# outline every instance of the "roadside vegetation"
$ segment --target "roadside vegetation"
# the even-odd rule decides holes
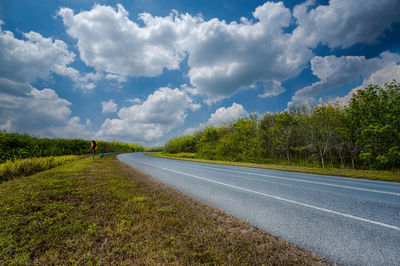
[[[220,127],[208,127],[190,136],[183,136],[171,139],[165,144],[165,151],[167,155],[183,153],[183,156],[209,160],[213,160],[256,163],[313,168],[327,168],[371,170],[386,170],[395,171],[400,169],[400,83],[393,81],[382,87],[372,85],[355,93],[347,106],[342,106],[323,104],[311,108],[305,107],[294,108],[280,113],[266,113],[260,118],[254,115]]]
[[[90,140],[74,139],[62,139],[40,138],[31,136],[26,134],[8,133],[0,130],[0,163],[10,160],[39,157],[69,155],[77,155],[91,153],[90,146]],[[130,144],[119,142],[110,142],[98,141],[98,149],[96,152],[104,153],[109,152],[132,152],[145,151],[142,146],[135,144]]]
[[[4,182],[0,184],[0,264],[37,264],[41,265],[78,264],[131,264],[181,264],[185,265],[202,264],[253,265],[269,264],[292,265],[298,264],[317,265],[326,264],[322,259],[287,242],[272,236],[216,209],[195,200],[150,178],[118,161],[114,155],[103,159],[95,159],[87,158],[71,161],[61,166],[30,176]]]
[[[146,155],[156,157],[190,161],[206,163],[237,166],[257,168],[284,171],[307,173],[312,174],[336,176],[367,179],[383,181],[396,182],[400,182],[400,171],[369,170],[348,169],[336,168],[332,168],[308,167],[292,165],[282,164],[271,164],[259,163],[243,162],[229,161],[211,160],[198,158],[196,153],[184,153],[168,154],[164,152],[160,152],[156,153],[151,153]]]
[[[5,163],[0,164],[0,182],[20,177],[27,176],[43,171],[59,166],[73,160],[76,160],[81,157],[77,155],[67,155],[65,156],[55,156],[27,159],[23,159],[12,161],[8,161]]]

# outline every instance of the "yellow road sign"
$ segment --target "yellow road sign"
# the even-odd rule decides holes
[[[91,144],[90,148],[93,150],[97,150],[98,148],[98,142],[94,140],[91,140]]]

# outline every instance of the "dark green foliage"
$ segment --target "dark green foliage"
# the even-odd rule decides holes
[[[208,127],[192,136],[185,136],[172,139],[164,146],[167,153],[187,152],[196,153],[198,157],[206,159],[215,159],[236,161],[261,162],[275,162],[308,166],[372,169],[400,169],[400,84],[393,80],[382,88],[375,86],[370,86],[354,94],[349,105],[345,107],[326,105],[320,105],[313,108],[298,107],[279,113],[272,114],[266,113],[259,121],[255,116],[237,121],[222,127]]]
[[[165,145],[166,149],[173,153],[182,152],[195,152],[195,137],[193,136],[183,136],[185,137],[176,138],[169,140]]]
[[[220,155],[225,158],[236,161],[246,161],[259,160],[261,157],[261,149],[260,140],[258,137],[258,128],[256,118],[252,116],[251,118],[241,119],[225,128],[225,130],[221,129],[219,130],[225,133],[218,142],[216,146],[217,155]]]
[[[200,157],[210,159],[218,159],[217,145],[222,137],[228,132],[227,128],[223,128],[207,127],[200,133],[195,134],[197,142],[195,146],[198,153]]]
[[[371,168],[388,169],[400,168],[400,156],[399,152],[400,142],[400,84],[394,81],[385,85],[385,89],[377,86],[370,86],[363,90],[360,90],[352,99],[347,112],[350,120],[352,121],[353,137],[356,143],[360,148],[360,158],[364,164]]]
[[[74,154],[76,155],[90,153],[90,140],[74,139],[61,139],[39,138],[30,136],[26,134],[8,133],[0,131],[0,163],[10,160],[38,157],[52,156],[69,155]],[[143,151],[144,149],[142,146],[134,144],[129,144],[118,142],[109,142],[99,141],[98,145],[99,145],[97,152],[130,152]]]

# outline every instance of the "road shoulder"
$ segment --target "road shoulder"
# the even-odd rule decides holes
[[[325,175],[342,177],[349,178],[353,178],[392,182],[400,183],[400,171],[395,171],[357,170],[349,169],[327,168],[316,168],[296,166],[286,165],[262,164],[258,163],[240,162],[223,161],[202,159],[196,158],[189,158],[182,156],[177,156],[170,154],[166,154],[158,152],[154,153],[147,153],[146,155],[154,157],[170,159],[176,160],[180,160],[204,163],[226,165],[247,167],[293,172],[297,172],[311,174]]]

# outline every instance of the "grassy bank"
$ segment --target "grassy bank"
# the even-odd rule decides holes
[[[196,154],[192,153],[178,153],[174,154],[158,153],[151,153],[150,156],[166,158],[192,161],[208,163],[250,167],[267,169],[287,171],[315,174],[348,177],[366,179],[384,181],[396,182],[400,182],[400,171],[387,171],[365,170],[342,169],[334,168],[317,168],[297,166],[267,164],[248,163],[226,161],[208,160],[196,158]]]
[[[123,164],[112,156],[93,161],[89,158],[73,161],[59,167],[30,176],[4,182],[0,184],[0,264],[90,264],[229,264],[239,265],[270,264],[307,264],[312,265],[325,263],[321,259],[286,242],[271,236],[262,231],[178,192]]]
[[[0,164],[0,182],[20,177],[27,176],[43,171],[59,166],[73,160],[76,160],[80,157],[76,155],[69,155],[65,156],[55,156],[27,159],[23,159],[12,161],[10,161]]]

